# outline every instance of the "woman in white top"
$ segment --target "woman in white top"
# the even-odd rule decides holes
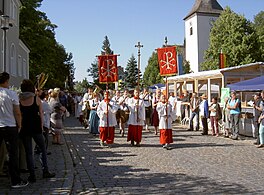
[[[210,106],[209,105],[210,117],[212,131],[212,135],[218,137],[219,135],[218,120],[219,116],[218,114],[220,110],[220,107],[218,103],[217,102],[217,97],[213,97],[212,100],[212,102]]]

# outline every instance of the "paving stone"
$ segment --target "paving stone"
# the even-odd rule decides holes
[[[89,134],[89,130],[83,129],[75,118],[71,117],[66,119],[65,124],[66,129],[63,137],[65,144],[61,146],[53,145],[49,145],[49,151],[53,152],[48,157],[49,169],[57,173],[56,177],[51,179],[42,179],[40,166],[36,155],[37,166],[40,167],[36,170],[37,182],[22,189],[10,189],[10,184],[8,178],[0,178],[0,194],[92,194],[190,194],[263,194],[264,190],[263,182],[264,164],[264,150],[255,148],[252,139],[243,137],[241,140],[236,141],[220,137],[206,136],[201,136],[200,132],[188,132],[180,126],[175,123],[173,131],[174,137],[173,149],[169,151],[163,149],[159,143],[159,136],[154,135],[154,131],[150,132],[143,131],[142,147],[131,147],[128,141],[116,131],[115,144],[110,148],[101,148],[99,145],[99,138]],[[27,178],[28,174],[22,174],[22,178]]]

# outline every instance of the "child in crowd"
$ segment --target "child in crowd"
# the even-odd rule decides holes
[[[173,143],[172,130],[172,121],[176,119],[176,115],[175,108],[166,100],[166,96],[165,95],[161,95],[160,102],[158,102],[157,107],[157,109],[156,107],[159,116],[159,120],[160,138],[160,144],[162,144],[165,149],[169,150],[172,148],[168,145],[171,143]]]
[[[63,119],[63,111],[61,109],[61,104],[60,106],[59,103],[54,107],[54,111],[51,115],[51,126],[53,134],[53,139],[52,144],[56,144],[60,145],[64,144],[61,141],[61,134],[64,127],[63,126],[62,117]]]

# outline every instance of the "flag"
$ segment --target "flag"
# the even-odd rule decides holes
[[[98,56],[98,60],[99,78],[99,82],[102,83],[113,83],[118,81],[118,77],[117,60],[117,55],[100,55],[102,56]]]
[[[178,75],[180,75],[184,74],[183,71],[183,58],[182,54],[179,54],[178,52],[177,57],[177,65]]]
[[[176,46],[171,46],[173,47],[169,47],[159,48],[157,49],[158,53],[158,59],[160,70],[160,75],[162,76],[166,76],[173,75],[177,73],[177,65],[176,50]]]
[[[222,51],[222,49],[219,56],[219,69],[225,68],[226,66],[226,56]]]

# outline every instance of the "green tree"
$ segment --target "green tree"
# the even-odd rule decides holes
[[[128,59],[127,65],[125,69],[125,76],[124,80],[121,85],[122,87],[127,88],[135,88],[137,86],[138,82],[138,73],[137,62],[134,55],[132,53],[132,55],[129,60]]]
[[[110,42],[108,38],[108,36],[103,37],[106,39],[103,41],[103,44],[101,54],[104,55],[108,55],[106,54],[110,55],[114,53],[111,49],[110,46]]]
[[[45,87],[51,88],[56,87],[64,88],[65,82],[68,78],[73,78],[74,68],[72,58],[72,53],[68,54],[63,46],[56,41],[55,36],[55,29],[57,26],[50,21],[44,12],[39,11],[38,9],[41,5],[42,0],[24,0],[20,12],[20,39],[24,41],[28,45],[30,49],[29,60],[29,76],[31,80],[36,81],[36,76],[43,72],[50,75],[47,83]]]
[[[186,74],[191,73],[192,72],[190,68],[190,62],[186,60],[183,60],[183,73]]]
[[[99,81],[99,77],[98,72],[99,74],[98,65],[98,59],[96,58],[92,64],[91,62],[91,68],[90,66],[87,70],[88,74],[89,77],[90,75],[93,79],[93,82],[96,83],[100,82]]]
[[[263,29],[264,25],[264,11],[262,11],[258,13],[254,18],[253,24],[255,28],[256,32],[257,33],[260,47],[259,51],[260,53],[260,57],[259,61],[264,61],[264,27]]]
[[[163,79],[160,75],[158,60],[158,57],[157,52],[153,52],[151,57],[149,58],[147,67],[146,68],[144,73],[143,80],[144,86],[150,86],[154,84],[160,83],[164,83]]]
[[[239,15],[234,12],[227,6],[215,22],[211,30],[210,37],[209,48],[205,52],[205,61],[201,65],[202,70],[208,70],[217,69],[219,66],[219,55],[221,48],[224,54],[226,54],[227,62],[226,66],[229,67],[255,62],[259,57],[258,52],[259,48],[258,39],[254,29],[252,23],[246,19],[243,15]]]
[[[86,89],[92,86],[90,84],[87,79],[87,78],[84,78],[82,81],[76,82],[74,86],[74,90],[79,93],[84,93],[88,90]]]
[[[96,58],[92,64],[91,62],[91,66],[87,69],[88,75],[89,77],[90,75],[93,79],[94,84],[99,86],[100,88],[105,89],[105,85],[99,83],[99,76],[98,63],[98,59]],[[101,55],[110,55],[114,53],[111,49],[110,46],[110,42],[107,36],[105,36],[104,39],[102,48]],[[109,88],[113,88],[115,86],[111,84],[110,83]]]

